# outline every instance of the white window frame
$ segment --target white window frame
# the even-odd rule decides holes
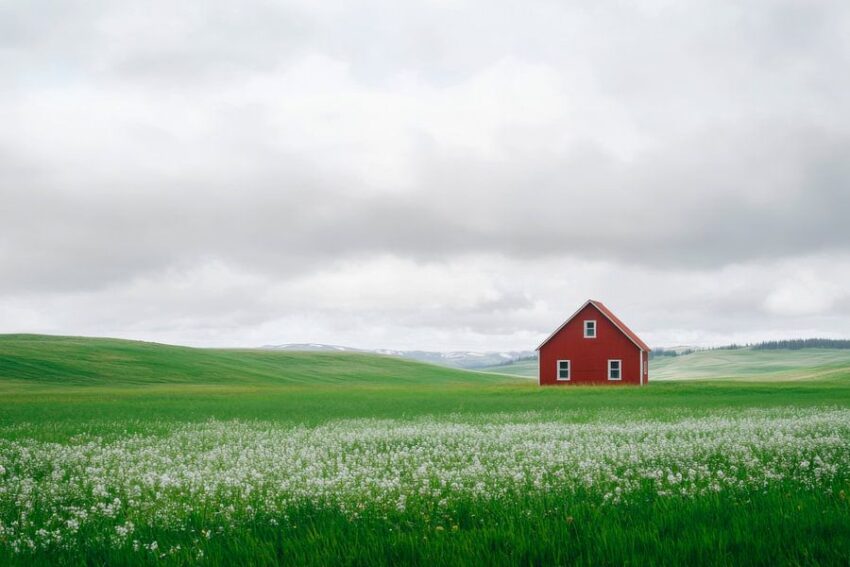
[[[622,361],[621,359],[608,359],[608,381],[621,381],[623,376]],[[618,374],[619,375],[616,379],[612,377],[612,363],[617,362]]]
[[[583,320],[583,334],[584,338],[588,338],[595,339],[598,333],[597,320]],[[588,323],[592,323],[593,331],[592,335],[588,334]]]
[[[567,359],[563,359],[561,360],[557,360],[556,367],[556,381],[571,381],[571,361]],[[562,379],[561,375],[561,363],[567,363],[567,377]]]

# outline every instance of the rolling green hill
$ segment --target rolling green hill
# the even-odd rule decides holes
[[[16,334],[0,336],[0,382],[27,383],[31,385],[124,386],[167,384],[286,385],[311,384],[437,384],[506,381],[505,377],[469,372],[379,355],[355,353],[280,352],[255,349],[201,349],[125,340]]]
[[[510,376],[533,378],[537,376],[537,360],[528,360],[486,368],[481,372],[464,371],[387,356],[345,352],[286,352],[255,349],[204,349],[113,339],[16,334],[0,336],[0,383],[57,386],[212,385],[239,386],[333,384],[366,385],[493,384],[513,381]],[[755,350],[743,349],[701,351],[676,357],[661,357],[650,361],[651,381],[710,379],[731,379],[753,381],[787,381],[830,378],[850,371],[850,349]]]
[[[536,359],[526,359],[511,363],[487,367],[479,369],[480,371],[493,373],[513,375],[528,378],[537,378],[538,374],[538,363]]]
[[[700,351],[676,357],[660,357],[650,361],[650,380],[656,381],[706,379],[723,379],[783,381],[814,379],[827,379],[839,374],[846,375],[850,369],[850,349],[753,350],[749,348]],[[533,378],[537,376],[537,360],[525,360],[516,363],[489,367],[481,370],[488,372]]]
[[[650,376],[652,380],[684,380],[708,378],[717,379],[736,379],[782,381],[793,380],[826,379],[839,374],[846,374],[850,366],[850,350],[844,349],[759,350],[742,348],[701,351],[676,357],[662,357],[651,361]]]

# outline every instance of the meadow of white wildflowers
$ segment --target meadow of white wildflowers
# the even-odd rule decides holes
[[[688,498],[726,491],[737,494],[768,490],[777,483],[794,483],[803,490],[830,490],[836,481],[850,477],[850,409],[809,409],[805,410],[749,410],[670,420],[599,419],[581,424],[546,416],[447,417],[409,420],[346,420],[310,427],[263,422],[223,421],[176,425],[168,435],[78,436],[59,444],[0,432],[0,547],[14,554],[54,548],[69,548],[98,539],[100,545],[150,549],[157,544],[140,534],[149,529],[180,530],[203,522],[202,536],[206,538],[249,522],[276,522],[300,505],[331,507],[355,519],[366,510],[398,514],[449,507],[461,501],[488,501],[540,494],[591,493],[610,506],[629,501],[630,495],[649,491],[661,497]]]

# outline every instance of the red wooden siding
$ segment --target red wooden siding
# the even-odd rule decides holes
[[[582,309],[539,348],[539,381],[541,385],[593,384],[624,384],[641,385],[642,362],[648,359],[649,349],[644,350],[637,344],[644,345],[631,331],[625,332],[616,326],[594,302],[588,302]],[[570,360],[570,381],[557,381],[557,360]],[[621,360],[621,381],[608,380],[608,363],[610,359]],[[584,324],[584,320],[596,320],[596,338],[584,338]],[[644,373],[643,384],[648,383],[648,373]],[[600,308],[610,313],[602,304]],[[614,319],[621,325],[619,319]]]

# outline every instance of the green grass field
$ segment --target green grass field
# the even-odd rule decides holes
[[[850,349],[761,350],[743,349],[700,351],[679,357],[660,357],[652,361],[652,378],[660,380],[713,379],[785,381],[819,379],[827,379],[833,376],[843,376],[850,365]]]
[[[839,353],[720,351],[722,358],[665,361],[652,371],[669,378],[644,388],[540,388],[531,380],[499,374],[460,371],[372,355],[194,349],[116,340],[0,335],[0,564],[316,564],[447,564],[710,564],[805,565],[846,564],[850,553],[850,370]]]

